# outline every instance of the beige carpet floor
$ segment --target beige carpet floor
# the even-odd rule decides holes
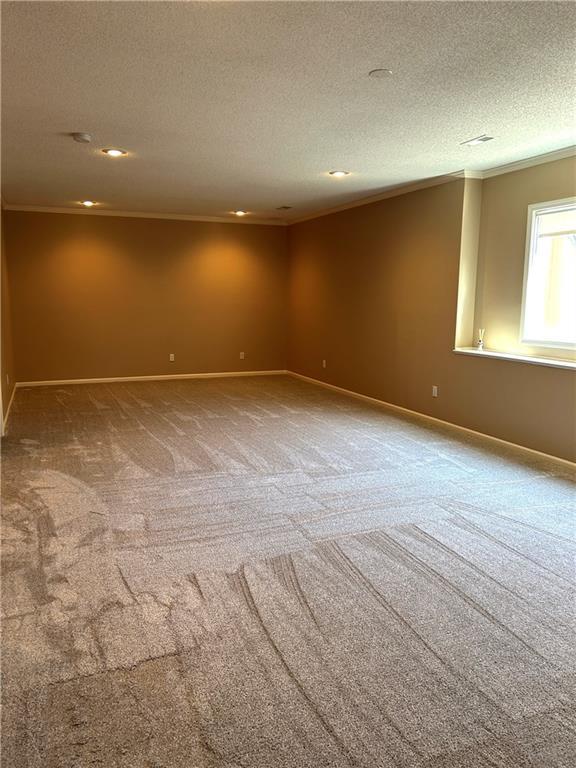
[[[567,470],[396,414],[285,376],[45,387],[18,390],[3,451],[3,767],[20,768],[565,768],[576,764],[574,601],[574,488]]]

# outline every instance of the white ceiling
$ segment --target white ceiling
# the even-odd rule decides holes
[[[201,216],[227,216],[235,207],[252,211],[251,219],[298,218],[379,193],[387,188],[463,169],[480,170],[576,144],[575,77],[576,4],[565,2],[65,2],[2,2],[2,99],[3,201],[8,205],[74,207],[81,198],[101,201],[101,209]],[[98,153],[107,145],[128,149],[128,157],[113,160]],[[471,149],[459,143],[485,132],[496,140]],[[95,136],[92,145],[76,144],[67,134],[85,130]],[[377,66],[393,70],[393,77],[375,80],[366,75]],[[338,180],[325,175],[331,169],[351,170],[351,176]],[[294,206],[288,213],[274,210],[281,205]]]

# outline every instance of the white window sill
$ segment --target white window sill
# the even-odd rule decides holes
[[[502,359],[531,364],[548,366],[558,368],[569,369],[576,370],[576,361],[564,360],[556,358],[539,357],[500,352],[484,349],[480,350],[474,347],[463,347],[452,350],[456,353],[480,357],[485,357],[497,359]]]

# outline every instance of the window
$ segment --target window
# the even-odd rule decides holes
[[[547,347],[576,347],[576,198],[562,200],[529,206],[528,215],[527,243],[521,329],[521,343]]]

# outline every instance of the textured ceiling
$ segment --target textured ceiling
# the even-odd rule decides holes
[[[546,2],[2,2],[2,99],[3,201],[9,205],[70,206],[88,197],[102,202],[102,209],[225,217],[231,209],[246,208],[254,218],[298,218],[374,194],[394,186],[463,169],[480,170],[575,144],[575,70],[576,4]],[[125,147],[131,155],[115,161],[100,155],[100,147]],[[496,140],[474,148],[459,146],[461,142],[487,132]],[[82,146],[68,137],[70,131],[88,131],[94,135],[94,144]],[[393,70],[392,78],[369,79],[367,73],[378,66]],[[331,179],[325,172],[339,167],[353,172],[346,179]],[[282,205],[294,206],[291,211],[276,211]]]

